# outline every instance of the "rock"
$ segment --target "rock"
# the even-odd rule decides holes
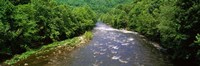
[[[24,66],[28,66],[28,63],[25,63]]]
[[[58,46],[58,48],[61,48],[63,46]]]
[[[62,53],[60,49],[58,52],[58,54],[61,54]]]

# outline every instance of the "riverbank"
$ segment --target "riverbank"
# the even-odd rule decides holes
[[[22,62],[27,60],[28,59],[32,60],[31,59],[31,58],[36,57],[39,59],[42,58],[46,58],[41,55],[43,55],[47,54],[51,52],[53,52],[53,54],[57,54],[62,52],[58,50],[60,49],[64,49],[68,50],[65,52],[69,52],[71,51],[75,48],[80,46],[90,41],[92,38],[93,37],[92,32],[87,32],[83,35],[78,37],[75,37],[71,39],[67,39],[63,41],[56,42],[46,45],[42,46],[41,48],[35,49],[30,49],[30,50],[19,55],[16,55],[11,59],[4,62],[3,65],[12,65],[21,64]],[[29,65],[26,63],[24,63],[24,65]]]
[[[70,53],[71,54],[67,54],[65,53],[60,55],[60,54],[56,57],[54,57],[50,58],[50,63],[38,63],[38,65],[43,66],[87,66],[172,66],[172,64],[157,50],[153,47],[148,44],[141,38],[140,37],[138,33],[129,31],[115,29],[103,23],[99,22],[96,25],[96,26],[93,31],[94,36],[90,43],[90,44],[83,46],[85,47],[78,48]],[[49,61],[49,59],[46,61],[47,60],[42,60],[43,62],[47,62]],[[36,65],[35,65],[33,66],[38,66]]]

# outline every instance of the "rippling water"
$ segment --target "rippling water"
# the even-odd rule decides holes
[[[146,43],[141,40],[142,39],[138,37],[136,32],[132,32],[114,29],[100,22],[95,25],[97,25],[94,29],[93,34],[94,32],[94,37],[90,44],[73,52],[70,57],[70,62],[62,64],[60,65],[67,66],[65,65],[72,66],[170,66],[171,64],[166,60],[163,57],[157,50],[152,47],[145,45]]]
[[[42,60],[47,62],[45,63],[35,63],[35,64],[43,66],[171,66],[171,62],[170,64],[169,61],[165,59],[161,53],[153,47],[148,44],[140,38],[136,32],[134,32],[122,30],[113,29],[113,28],[106,25],[104,23],[98,22],[93,30],[94,36],[91,42],[87,45],[77,49],[70,53],[64,53],[61,55],[56,56],[54,57],[50,57],[49,59],[45,60],[45,59]]]

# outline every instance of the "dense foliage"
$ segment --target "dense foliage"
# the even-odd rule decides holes
[[[198,0],[136,0],[129,4],[119,5],[108,13],[102,15],[101,18],[103,21],[117,28],[126,28],[130,30],[134,30],[143,34],[152,40],[155,41],[159,42],[163,47],[167,49],[167,52],[170,56],[174,63],[189,65],[199,65],[200,59],[200,50],[199,39],[200,27],[199,29],[200,23],[200,9],[200,1]]]
[[[95,12],[100,13],[105,13],[109,11],[110,9],[119,4],[122,4],[127,3],[133,1],[131,0],[55,0],[61,3],[68,4],[72,6],[77,6],[75,7],[79,6],[83,6],[86,5],[91,7]]]
[[[166,52],[168,54],[175,64],[182,65],[182,64],[189,65],[200,65],[198,62],[200,62],[200,27],[199,29],[200,23],[200,0],[54,0],[56,1],[50,0],[0,0],[0,55],[1,55],[0,59],[2,59],[2,56],[11,56],[17,53],[21,53],[27,50],[34,48],[40,47],[43,45],[54,42],[54,41],[58,41],[77,36],[92,28],[97,19],[97,17],[104,22],[116,28],[125,28],[129,30],[133,30],[138,32],[146,36],[151,40],[158,42],[163,47],[167,49]]]
[[[0,51],[0,59],[2,60],[8,57],[2,57],[5,56],[12,56],[12,55],[24,52],[33,48],[37,48],[42,46],[43,45],[51,43],[55,41],[59,41],[62,40],[83,34],[86,31],[92,29],[96,21],[96,14],[90,9],[91,8],[86,6],[84,7],[80,7],[72,8],[66,5],[60,5],[55,2],[56,1],[50,0],[33,0],[25,2],[24,0],[16,0],[18,1],[13,0],[7,1],[9,0],[0,0]]]

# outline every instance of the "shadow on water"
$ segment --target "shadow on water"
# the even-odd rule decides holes
[[[48,66],[172,66],[172,64],[166,59],[163,56],[160,52],[153,47],[148,44],[140,38],[138,34],[135,32],[131,32],[114,29],[111,27],[99,21],[93,31],[94,35],[94,36],[90,43],[69,53],[61,53],[60,55],[56,56],[52,56],[46,59],[42,59],[38,61],[42,61],[46,63],[36,63],[37,65]],[[35,64],[31,65],[34,66],[34,65]]]

